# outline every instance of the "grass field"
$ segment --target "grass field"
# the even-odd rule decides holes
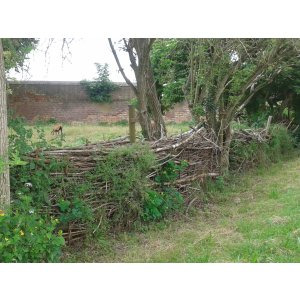
[[[192,216],[188,217],[184,220],[167,221],[154,225],[144,233],[131,232],[121,234],[114,238],[105,238],[88,242],[85,248],[66,251],[63,262],[262,262],[300,262],[300,162],[299,153],[296,156],[280,163],[252,171],[244,175],[233,178],[222,190],[213,192],[211,202],[207,204],[203,210],[194,211]]]
[[[100,124],[102,125],[73,125],[63,124],[63,139],[62,146],[77,146],[82,145],[88,143],[94,143],[100,141],[112,139],[124,136],[129,135],[129,130],[128,125]],[[186,131],[190,129],[188,123],[184,123],[180,124],[167,124],[168,135],[178,134],[182,132]],[[56,141],[61,139],[60,135],[52,135],[51,132],[54,125],[38,125],[38,129],[39,128],[44,130],[46,139],[51,143],[55,144]],[[35,128],[35,126],[27,126],[27,128],[32,128],[34,132],[33,138],[36,139],[37,135]],[[140,127],[136,124],[137,136],[141,136]]]

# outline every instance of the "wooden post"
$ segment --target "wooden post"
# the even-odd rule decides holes
[[[268,119],[266,127],[266,133],[268,134],[271,122],[272,118],[272,116],[269,116]]]
[[[129,105],[129,129],[130,143],[135,143],[136,139],[136,131],[135,124],[136,120],[135,107],[133,105]]]

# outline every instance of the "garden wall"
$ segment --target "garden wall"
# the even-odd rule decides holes
[[[20,82],[9,82],[9,86],[11,93],[8,97],[8,108],[17,116],[23,117],[29,122],[33,122],[37,120],[48,120],[52,117],[59,122],[65,122],[69,123],[74,122],[92,123],[107,122],[112,123],[128,119],[128,103],[135,95],[127,84],[123,83],[117,83],[119,88],[112,93],[112,103],[97,103],[90,101],[80,82],[64,81],[22,81]],[[186,102],[176,105],[173,110],[169,111],[165,117],[166,122],[176,122],[191,121],[191,116]]]

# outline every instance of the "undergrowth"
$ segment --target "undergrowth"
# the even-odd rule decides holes
[[[169,219],[161,222],[153,223],[142,232],[125,232],[104,241],[90,240],[84,249],[69,249],[65,252],[64,261],[68,262],[143,263],[156,262],[163,263],[214,262],[218,263],[233,262],[258,263],[300,262],[299,247],[300,232],[299,203],[300,188],[298,183],[300,176],[299,169],[300,165],[299,152],[295,151],[291,156],[283,158],[281,162],[269,164],[268,168],[262,167],[256,168],[242,174],[233,174],[228,182],[220,180],[217,187],[213,185],[209,186],[210,196],[208,205],[190,215],[175,222]]]
[[[233,140],[231,145],[230,156],[230,167],[231,171],[239,171],[244,170],[262,165],[266,165],[269,163],[276,162],[280,161],[283,156],[291,152],[295,147],[295,140],[288,131],[287,128],[281,125],[273,125],[270,129],[270,133],[271,137],[268,142],[260,142],[252,141],[248,143],[242,143],[242,142]]]
[[[4,213],[0,211],[0,239],[1,261],[31,262],[42,261],[58,261],[64,242],[62,233],[68,229],[69,224],[75,223],[83,224],[87,230],[87,237],[97,233],[101,240],[107,232],[134,229],[140,229],[154,221],[160,221],[170,215],[183,212],[184,200],[180,192],[173,187],[173,183],[188,164],[185,160],[178,163],[171,161],[158,168],[156,177],[151,181],[146,176],[152,172],[157,164],[155,156],[148,146],[140,144],[117,148],[111,151],[106,155],[97,158],[98,164],[94,170],[86,174],[84,182],[80,182],[75,178],[67,180],[64,175],[50,176],[50,173],[64,174],[67,168],[72,168],[67,161],[47,160],[43,155],[43,149],[50,147],[40,126],[35,128],[38,139],[32,140],[33,130],[26,128],[21,120],[10,120],[9,152],[11,169],[10,173],[11,179],[12,201],[11,209]],[[275,162],[294,148],[294,141],[284,127],[275,125],[271,129],[272,138],[266,143],[255,143],[243,144],[233,141],[231,153],[231,168],[235,171]],[[207,181],[195,189],[203,201],[209,202],[213,195],[214,190],[222,191],[227,181],[220,175],[213,181]],[[28,158],[28,153],[35,153],[34,157]],[[62,140],[57,140],[58,146]]]
[[[270,127],[270,132],[271,138],[266,142],[260,143],[256,141],[252,141],[248,143],[241,143],[243,142],[233,140],[231,145],[230,156],[230,171],[225,175],[220,175],[213,179],[209,178],[202,183],[194,182],[193,185],[194,192],[192,196],[199,200],[200,206],[204,211],[211,204],[216,203],[216,196],[223,192],[225,188],[229,190],[230,186],[235,187],[235,180],[237,173],[246,172],[252,169],[257,169],[264,168],[273,163],[278,163],[287,156],[292,154],[297,146],[295,140],[287,128],[281,125],[276,124]]]
[[[84,233],[88,236],[96,233],[100,235],[112,230],[137,229],[142,228],[142,224],[162,219],[174,211],[179,211],[183,203],[183,197],[171,185],[185,164],[168,163],[159,169],[154,184],[146,176],[153,171],[153,166],[157,165],[155,156],[148,146],[139,144],[117,148],[98,158],[99,162],[94,170],[86,174],[84,182],[79,182],[76,178],[66,179],[63,173],[72,168],[67,160],[46,159],[43,154],[43,149],[47,149],[49,145],[45,138],[44,131],[39,126],[34,129],[39,138],[32,141],[33,130],[25,127],[22,119],[10,120],[9,152],[12,165],[10,174],[11,180],[12,200],[11,209],[1,221],[7,228],[16,222],[21,225],[22,220],[30,217],[33,223],[35,219],[42,220],[40,226],[36,226],[37,232],[23,226],[18,232],[16,241],[20,241],[13,250],[7,245],[2,249],[4,254],[13,251],[8,257],[13,261],[58,261],[63,238],[62,232],[67,232],[70,224],[79,224],[88,230]],[[34,245],[30,244],[31,239],[23,238],[28,233],[37,236],[39,231],[42,236],[47,228],[49,239],[56,241],[55,237],[59,238],[53,249],[49,246],[44,258],[39,257],[38,244]],[[106,192],[99,192],[99,179],[107,185]],[[31,199],[26,202],[28,207],[19,214],[20,208],[24,206],[24,199]],[[24,255],[19,254],[16,247],[21,247]],[[6,234],[0,238],[12,240]],[[57,221],[52,222],[53,215]],[[50,173],[58,173],[55,177]],[[57,140],[58,145],[62,140]],[[33,211],[32,216],[28,211]]]
[[[57,163],[53,161],[46,165],[44,159],[30,160],[25,159],[30,152],[37,151],[36,158],[40,157],[38,149],[46,148],[47,144],[44,137],[44,132],[38,128],[35,128],[38,135],[38,140],[33,143],[31,139],[33,134],[33,130],[25,128],[24,123],[21,119],[9,119],[9,155],[11,190],[11,207],[5,211],[1,211],[0,218],[0,262],[53,262],[58,261],[64,241],[62,234],[58,226],[59,221],[52,218],[49,214],[41,212],[42,208],[49,203],[48,194],[52,181],[49,175],[50,171],[57,167]]]
[[[99,178],[106,183],[108,187],[101,200],[102,206],[111,208],[107,216],[110,228],[121,230],[125,228],[130,229],[134,228],[138,229],[142,227],[142,223],[159,220],[170,214],[174,211],[179,211],[183,203],[183,196],[175,189],[171,185],[178,177],[179,173],[186,165],[186,163],[176,164],[173,162],[169,162],[160,167],[157,175],[152,182],[147,177],[157,164],[155,155],[148,146],[139,144],[129,146],[116,148],[109,153],[104,159],[100,161],[95,169],[88,176],[88,181],[93,182]]]
[[[155,156],[145,145],[137,145],[117,148],[113,150],[101,161],[97,165],[95,169],[88,176],[88,180],[92,182],[98,178],[107,183],[108,187],[106,192],[102,196],[101,202],[104,207],[110,206],[112,211],[108,215],[111,228],[130,228],[132,224],[139,220],[143,210],[143,202],[145,201],[146,193],[146,188],[149,182],[145,176],[150,173],[151,166],[155,165]]]

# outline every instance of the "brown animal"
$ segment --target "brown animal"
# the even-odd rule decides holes
[[[58,134],[60,134],[58,133],[62,134],[62,129],[63,129],[62,125],[56,125],[55,127],[54,125],[52,132],[50,133],[54,135],[55,133]]]

